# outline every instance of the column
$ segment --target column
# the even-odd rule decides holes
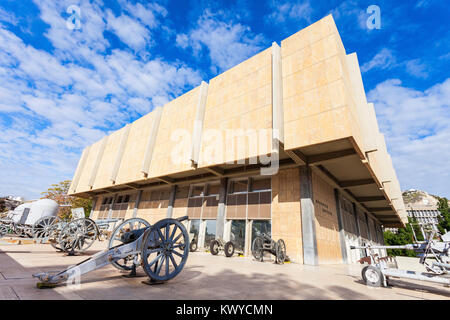
[[[99,197],[94,197],[92,201],[92,208],[90,213],[89,218],[92,219],[95,208]]]
[[[175,198],[177,187],[176,185],[172,185],[170,192],[169,199],[168,207],[167,212],[167,218],[172,218],[173,213],[173,209]]]
[[[137,195],[133,211],[133,215],[132,216],[133,218],[137,217],[138,209],[141,199],[143,191],[144,190],[139,190],[137,194]]]
[[[339,237],[343,261],[344,263],[348,263],[347,249],[345,233],[344,228],[344,224],[341,209],[341,203],[339,191],[336,189],[334,189],[336,204],[336,209],[338,221],[339,233]]]
[[[302,231],[303,253],[303,258],[304,264],[311,265],[318,265],[318,257],[316,233],[315,222],[315,212],[313,198],[311,171],[309,166],[299,166],[300,178],[300,198],[302,222]]]
[[[225,216],[225,207],[226,203],[227,187],[228,179],[226,178],[221,178],[220,181],[219,202],[218,207],[218,211],[216,223],[216,238],[219,239],[219,238],[224,239]]]

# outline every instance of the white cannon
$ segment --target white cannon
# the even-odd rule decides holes
[[[152,282],[162,282],[170,280],[180,273],[186,263],[189,252],[189,236],[185,227],[181,222],[189,218],[187,216],[177,219],[167,218],[159,221],[151,227],[146,220],[138,218],[127,219],[115,229],[110,239],[108,249],[98,253],[76,265],[59,272],[53,272],[41,273],[32,275],[40,280],[37,284],[37,288],[53,287],[60,283],[77,281],[81,275],[103,267],[111,263],[114,267],[124,271],[131,271],[131,275],[135,275],[136,266],[141,266]]]
[[[42,234],[47,232],[48,227],[52,224],[58,214],[59,206],[54,200],[48,199],[41,199],[39,200],[22,204],[17,207],[12,211],[9,212],[6,217],[0,220],[0,237],[5,235],[10,231],[11,231],[20,236],[40,238]]]
[[[429,235],[428,239],[412,244],[387,246],[377,245],[351,246],[351,249],[366,249],[367,256],[359,260],[360,263],[366,263],[370,264],[362,269],[362,277],[368,286],[387,286],[389,277],[394,277],[418,280],[443,284],[450,287],[450,278],[448,277],[450,273],[450,232],[441,236],[442,241],[435,240],[436,231],[433,230]],[[398,270],[396,262],[393,264],[389,263],[394,260],[390,257],[379,257],[375,250],[377,249],[401,249],[412,250],[416,252],[420,258],[419,263],[425,266],[427,272],[418,272],[406,270]],[[433,261],[431,264],[426,261],[427,257],[432,257]]]

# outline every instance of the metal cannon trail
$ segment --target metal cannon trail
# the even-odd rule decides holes
[[[37,288],[53,287],[60,283],[73,281],[84,274],[111,264],[120,270],[131,271],[130,276],[135,275],[137,266],[142,266],[145,272],[150,279],[150,283],[159,283],[167,281],[179,274],[184,267],[189,253],[189,237],[186,228],[181,222],[188,219],[187,216],[176,219],[169,218],[161,220],[152,226],[145,220],[138,218],[127,219],[114,230],[109,242],[108,249],[98,253],[76,265],[59,272],[49,272],[32,275],[40,280],[37,284]]]

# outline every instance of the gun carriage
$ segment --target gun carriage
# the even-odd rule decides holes
[[[262,262],[263,261],[264,253],[267,252],[275,256],[275,263],[283,264],[287,260],[286,247],[284,240],[280,239],[275,242],[268,234],[264,233],[260,233],[254,238],[252,245],[252,253],[255,259]]]
[[[217,255],[220,251],[224,251],[226,257],[232,257],[235,251],[235,246],[233,242],[229,241],[225,242],[222,238],[217,238],[219,239],[215,239],[211,240],[210,245],[210,251],[212,255]]]
[[[108,230],[121,220],[117,219],[109,219],[97,220],[95,221],[91,219],[82,217],[79,217],[70,221],[65,221],[58,218],[54,220],[52,224],[48,228],[46,235],[50,243],[55,249],[73,254],[76,252],[83,252],[90,248],[96,239],[101,241],[107,239],[109,231]]]
[[[40,238],[48,236],[49,227],[52,225],[56,218],[59,206],[56,202],[50,199],[42,199],[34,202],[21,204],[12,211],[8,212],[6,216],[0,219],[0,237],[10,234],[13,234],[21,237],[32,238]]]
[[[363,246],[351,246],[350,249],[365,249],[367,256],[359,260],[361,264],[366,263],[370,264],[362,269],[362,278],[367,285],[376,287],[389,285],[389,277],[405,278],[443,284],[449,287],[450,283],[450,279],[449,275],[450,271],[450,231],[441,237],[442,241],[435,240],[436,231],[432,231],[426,240],[411,244],[387,246],[372,245],[368,244]],[[375,250],[378,249],[399,249],[412,250],[416,252],[420,258],[418,262],[425,267],[427,272],[418,272],[398,269],[397,262],[390,257],[379,257]],[[427,258],[432,258],[433,262],[427,261]]]
[[[51,272],[35,274],[32,276],[39,279],[38,288],[53,287],[62,282],[72,282],[82,275],[110,264],[122,271],[131,271],[131,275],[135,275],[137,266],[142,266],[145,272],[150,279],[150,283],[163,282],[170,280],[179,274],[184,267],[189,253],[189,237],[186,228],[181,222],[189,218],[186,216],[178,219],[167,218],[159,221],[152,226],[145,220],[138,218],[126,220],[119,225],[113,232],[106,250],[100,252],[74,266],[59,272]]]

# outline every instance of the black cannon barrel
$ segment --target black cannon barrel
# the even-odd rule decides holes
[[[130,243],[138,239],[145,231],[148,227],[130,231],[123,234],[122,233],[121,239],[125,244]]]

